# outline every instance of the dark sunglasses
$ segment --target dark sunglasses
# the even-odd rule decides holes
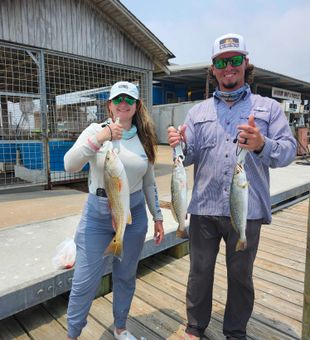
[[[120,95],[120,96],[113,98],[112,101],[115,105],[119,105],[123,100],[128,104],[131,106],[136,102],[136,99],[135,99],[131,97],[126,96],[124,97]]]
[[[227,67],[228,63],[228,62],[232,65],[230,66],[236,67],[240,66],[243,62],[244,58],[244,55],[238,55],[229,58],[215,59],[213,61],[213,65],[214,65],[216,69],[223,69]]]

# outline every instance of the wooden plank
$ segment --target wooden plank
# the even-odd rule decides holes
[[[308,214],[308,222],[307,241],[306,262],[305,270],[304,291],[304,298],[303,317],[302,338],[303,339],[310,339],[310,199],[309,197]]]
[[[143,276],[139,277],[139,281],[147,281],[151,286],[154,282],[154,289],[159,290],[162,286],[162,290],[157,295],[155,291],[149,299],[149,303],[160,306],[161,310],[164,307],[161,305],[170,299],[166,295],[162,296],[162,292],[173,295],[177,302],[174,302],[174,309],[180,313],[181,307],[178,305],[182,299],[184,304],[185,297],[186,281],[182,284],[178,283],[179,271],[175,274],[168,265],[165,271],[160,271],[160,273],[149,271],[149,273],[143,272]],[[273,325],[270,327],[264,323],[260,323],[254,318],[252,318],[249,323],[248,332],[249,338],[258,339],[264,338],[264,334],[272,334],[272,338],[279,339],[292,339],[292,335],[287,335],[276,329],[271,329]],[[214,335],[216,339],[221,338],[221,327],[224,310],[224,305],[226,297],[226,289],[222,288],[215,284],[214,292],[213,307],[212,320],[217,322],[217,331]],[[180,265],[179,260],[172,263],[173,268],[177,264],[181,266],[181,271],[185,264]],[[146,295],[151,294],[152,289],[149,286],[145,293]],[[176,285],[176,289],[174,291],[171,284],[169,284],[169,279]],[[211,323],[207,330],[215,332],[214,323],[211,329]],[[152,261],[151,266],[156,266],[154,261]],[[144,299],[143,294],[141,294],[141,298]],[[160,264],[158,268],[162,268]],[[138,290],[135,294],[139,294]],[[284,329],[285,333],[288,330]],[[295,334],[292,331],[291,334]],[[209,338],[208,334],[207,338]]]
[[[285,226],[286,230],[288,230],[288,232],[292,232],[297,231],[298,233],[300,232],[304,234],[306,234],[305,226],[300,224],[289,221],[289,226]],[[283,221],[278,219],[274,220],[273,219],[272,225],[268,225],[268,226],[263,225],[263,229],[264,228],[268,229],[269,227],[274,228],[282,227],[286,222],[287,224],[287,220]]]
[[[303,226],[301,223],[300,228],[296,227],[292,228],[288,228],[288,227],[275,221],[271,225],[267,226],[266,225],[266,229],[274,232],[280,232],[285,234],[283,235],[290,236],[300,238],[304,237],[306,234],[305,223]],[[290,225],[291,227],[291,223],[289,220]]]
[[[300,313],[301,308],[296,302],[290,300],[286,301],[283,299],[285,293],[286,293],[294,298],[298,298],[300,302],[301,297],[300,293],[295,292],[281,288],[277,295],[273,294],[266,294],[267,292],[262,288],[267,286],[263,284],[263,280],[258,280],[255,285],[256,289],[256,301],[260,303],[265,307],[273,309],[290,317],[301,320]],[[217,262],[217,266],[215,284],[216,285],[223,289],[226,289],[226,274],[224,275],[222,274],[226,272],[226,267],[224,263],[218,264]],[[182,270],[182,268],[186,267],[186,263],[184,264],[179,261],[172,265],[179,270]],[[276,289],[276,285],[273,285],[271,290]],[[281,295],[281,289],[283,289],[283,293]],[[163,258],[160,254],[159,257]],[[282,311],[284,307],[285,311]]]
[[[289,235],[285,235],[280,233],[281,232],[275,232],[274,230],[270,230],[270,231],[264,233],[264,236],[271,239],[275,240],[283,244],[283,246],[288,245],[294,246],[297,247],[301,247],[305,248],[305,243],[306,245],[305,238],[299,237],[299,240],[296,240],[296,236],[294,240],[294,238],[290,238]]]
[[[155,308],[159,309],[169,316],[169,317],[174,319],[182,325],[185,326],[186,322],[185,295],[185,285],[174,281],[162,275],[157,276],[156,280],[161,276],[161,286],[154,281],[144,280],[144,274],[138,281],[135,294],[142,300],[153,306]],[[206,338],[216,340],[222,338],[222,323],[214,318],[212,318],[209,326],[205,334]],[[171,290],[172,285],[175,285],[177,289],[175,290],[173,295],[168,293],[165,288],[170,286],[170,293],[174,290]],[[151,283],[155,282],[155,286]],[[146,268],[143,271],[147,270],[147,266]],[[140,273],[142,270],[140,267]]]
[[[266,232],[270,238],[274,237],[274,239],[278,240],[278,241],[286,244],[287,243],[298,246],[304,246],[305,244],[305,233],[301,232],[297,232],[295,229],[293,232],[288,231],[287,228],[275,227],[267,227],[268,231]]]
[[[112,298],[108,297],[112,294],[108,294],[106,297],[102,298],[103,297],[94,300],[90,311],[91,316],[95,318],[99,322],[108,330],[112,333],[114,329],[113,321],[112,308],[112,303],[111,305]],[[157,335],[151,330],[146,328],[130,316],[128,317],[127,323],[127,327],[135,336],[139,338],[141,337],[145,337],[149,340],[154,340],[158,339]],[[102,339],[105,339],[104,335]]]
[[[63,328],[67,330],[67,308],[68,302],[63,296],[59,296],[55,298],[48,301],[43,304],[44,308],[52,315],[55,320],[61,324]],[[81,336],[78,338],[81,340],[87,340],[100,339],[104,334],[104,339],[112,339],[114,338],[111,333],[107,332],[106,328],[104,327],[92,317],[90,315],[87,320],[87,325],[83,330]]]
[[[258,254],[255,261],[255,267],[258,267],[264,270],[270,271],[271,272],[276,273],[285,277],[290,277],[295,279],[296,281],[303,282],[304,278],[303,277],[303,273],[292,268],[288,268],[285,264],[283,265],[275,263],[272,261],[265,259],[260,258],[259,253]]]
[[[289,219],[282,215],[278,215],[276,216],[272,215],[272,224],[274,223],[277,225],[285,226],[289,229],[287,230],[293,229],[293,230],[295,229],[303,231],[305,231],[305,224],[298,221],[295,220],[297,219]],[[289,225],[288,223],[289,220]],[[269,226],[268,224],[267,227]]]
[[[288,245],[282,246],[284,245],[274,240],[264,236],[261,236],[261,240],[260,242],[259,249],[265,252],[268,252],[273,254],[277,254],[286,259],[294,259],[296,262],[305,264],[305,249],[301,247],[297,247]]]
[[[278,265],[282,265],[282,266],[287,268],[288,269],[292,269],[297,277],[301,277],[299,279],[303,281],[304,271],[304,264],[294,260],[295,259],[282,258],[282,257],[275,254],[269,253],[262,250],[260,250],[257,255],[257,258],[271,262]]]
[[[0,339],[5,340],[11,339],[22,340],[29,340],[30,338],[24,331],[14,317],[11,317],[0,321]]]
[[[283,299],[298,306],[302,306],[302,291],[297,291],[289,287],[285,284],[281,284],[282,277],[280,277],[274,282],[266,280],[266,274],[261,277],[254,275],[255,287],[256,289],[260,290],[263,294],[267,294],[278,298]],[[226,266],[217,262],[216,269],[216,275],[223,275],[226,270]],[[226,274],[224,277],[226,278]]]
[[[151,330],[156,333],[157,338],[166,339],[176,333],[179,327],[179,323],[174,319],[170,317],[167,313],[158,308],[158,306],[155,307],[139,298],[136,293],[131,306],[130,312],[130,316],[143,325],[147,328]],[[137,286],[139,291],[145,289],[138,279]],[[112,304],[112,295],[108,295],[107,298]],[[142,293],[143,296],[146,293]]]
[[[49,340],[62,339],[66,337],[66,332],[64,328],[55,320],[52,317],[40,304],[17,314],[16,313],[16,318],[27,332],[33,340]]]
[[[291,211],[284,209],[286,210],[281,211],[281,213],[278,213],[280,215],[277,215],[277,212],[274,216],[276,216],[274,217],[281,216],[282,219],[285,219],[290,221],[294,221],[294,223],[301,223],[304,225],[305,222],[307,222],[307,215],[302,213],[296,213],[295,211]]]
[[[275,302],[266,301],[261,291],[258,295],[261,303],[256,303],[255,308],[256,314],[253,314],[253,318],[258,318],[263,323],[287,335],[294,337],[301,333],[301,323],[297,321],[290,316],[281,313],[282,309],[272,305],[275,303],[279,303],[282,301],[275,298]],[[150,265],[152,269],[175,280],[178,282],[184,278],[183,272],[186,272],[186,264],[181,264],[179,269],[177,262],[181,260],[177,260],[172,266],[171,260],[167,259],[168,263],[163,263],[163,259],[160,253],[157,257],[161,257],[157,264],[154,258]],[[216,279],[214,285],[213,302],[217,301],[224,305],[226,301],[226,280],[222,280]],[[295,317],[301,310],[291,305],[285,312],[290,315],[290,314]],[[270,309],[274,306],[275,310]],[[287,306],[285,303],[285,309]]]
[[[273,224],[262,229],[261,239],[253,275],[255,285],[256,299],[253,313],[248,325],[248,340],[268,339],[281,340],[300,339],[305,326],[309,331],[309,315],[302,314],[306,244],[299,241],[306,234],[301,220],[292,227],[292,217],[286,216],[286,223],[279,226]],[[138,273],[137,286],[128,321],[128,328],[136,335],[145,337],[152,340],[164,339],[177,340],[182,336],[186,323],[185,297],[189,265],[189,255],[177,260],[163,253],[140,262]],[[18,314],[13,318],[4,319],[0,323],[0,338],[6,333],[5,339],[47,339],[66,338],[66,319],[67,301],[61,296]],[[223,339],[222,327],[227,288],[225,254],[225,246],[222,241],[216,264],[212,317],[210,324],[205,333],[207,339]],[[112,303],[113,296],[111,293],[102,298],[94,300],[88,319],[88,324],[84,329],[80,338],[89,340],[98,339],[113,339],[113,326]],[[300,215],[305,214],[305,205],[303,201],[296,208]],[[282,239],[289,238],[291,242],[279,241],[279,234]],[[306,334],[302,339],[308,339],[310,334]],[[304,297],[304,305],[310,301]],[[285,235],[285,227],[290,228]],[[306,320],[302,326],[302,318]]]

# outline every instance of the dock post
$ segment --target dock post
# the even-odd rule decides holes
[[[98,289],[96,294],[96,298],[103,296],[111,292],[112,290],[112,274],[108,274],[104,276],[103,276],[101,280],[100,285]]]
[[[185,256],[189,254],[189,243],[190,242],[186,241],[181,243],[177,245],[176,245],[171,248],[167,249],[166,253],[170,256],[174,257],[174,258],[178,259]]]
[[[310,196],[309,194],[308,216],[307,240],[306,253],[305,275],[304,288],[304,298],[303,317],[302,336],[302,340],[310,339]]]

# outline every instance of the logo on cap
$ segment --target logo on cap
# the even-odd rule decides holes
[[[219,49],[222,49],[231,47],[235,48],[239,48],[239,39],[237,38],[232,37],[230,38],[225,38],[221,40],[220,39],[219,45]]]
[[[128,85],[124,84],[120,84],[119,86],[118,84],[118,88],[124,88],[128,89]]]

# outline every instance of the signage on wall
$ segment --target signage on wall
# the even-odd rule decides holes
[[[272,87],[272,97],[296,101],[301,101],[301,93],[296,92],[288,90],[275,87]]]

